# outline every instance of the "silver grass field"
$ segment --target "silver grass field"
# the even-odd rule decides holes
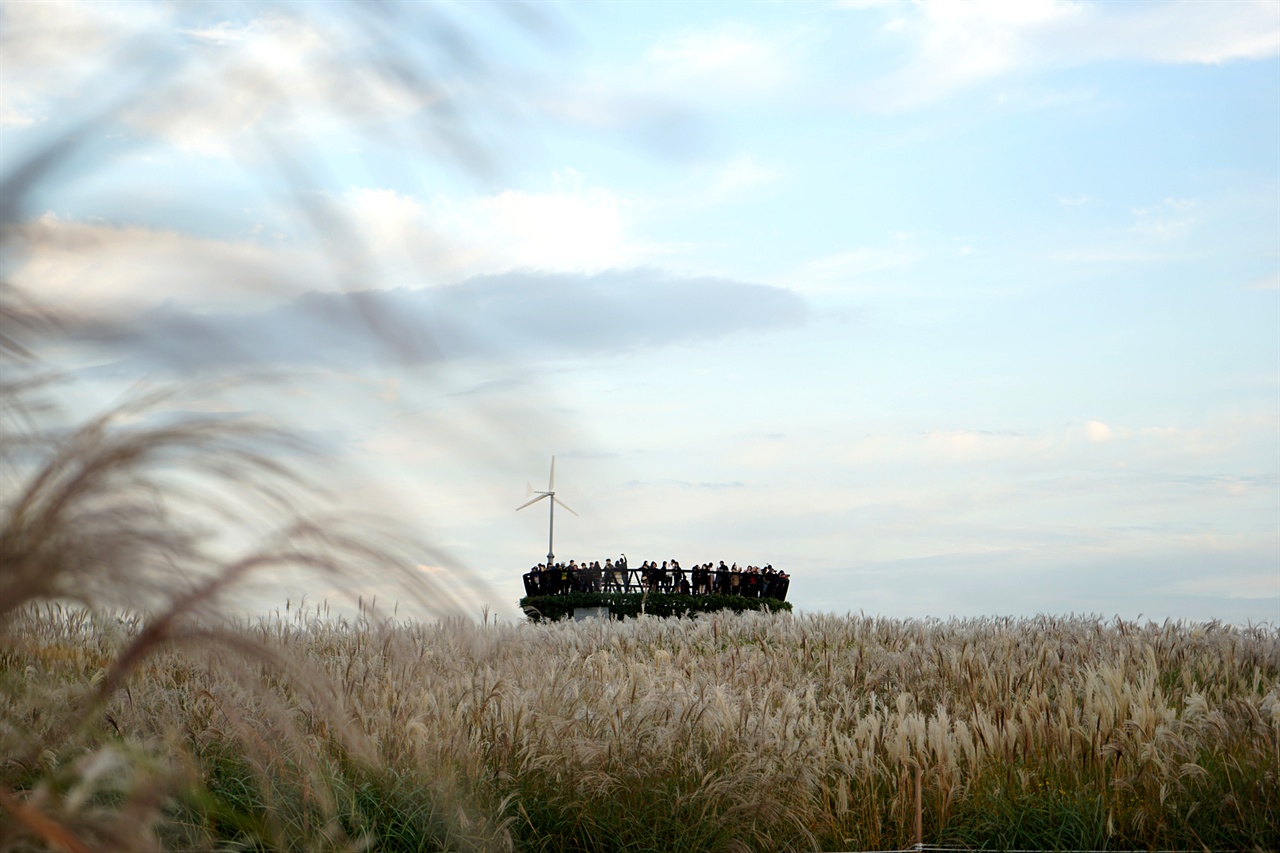
[[[690,619],[517,625],[447,620],[431,625],[331,618],[309,609],[219,629],[233,647],[158,646],[81,722],[69,731],[65,715],[104,682],[146,623],[48,606],[9,619],[4,654],[5,849],[268,849],[829,850],[902,848],[912,844],[915,768],[922,768],[924,840],[962,846],[1121,849],[1268,849],[1277,844],[1280,791],[1280,642],[1274,629],[1210,624],[1138,624],[1084,617],[923,621],[803,614],[719,614]]]

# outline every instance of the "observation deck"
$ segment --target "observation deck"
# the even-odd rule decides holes
[[[577,619],[584,613],[624,616],[645,613],[668,615],[719,610],[791,610],[791,605],[785,602],[791,576],[770,566],[763,569],[751,567],[747,570],[712,568],[707,564],[686,570],[677,566],[664,568],[645,563],[642,567],[612,566],[541,565],[522,575],[526,596],[519,603],[531,619],[560,618],[573,613]]]

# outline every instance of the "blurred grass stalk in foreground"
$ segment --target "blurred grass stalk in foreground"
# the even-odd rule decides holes
[[[390,520],[367,517],[336,504],[325,488],[330,461],[310,464],[296,424],[218,415],[209,402],[238,381],[272,367],[232,359],[236,372],[156,391],[137,386],[99,414],[84,414],[84,383],[71,380],[101,340],[114,342],[116,356],[147,330],[137,302],[112,301],[119,283],[84,279],[82,293],[50,295],[26,266],[39,249],[35,213],[76,204],[76,186],[153,139],[184,132],[225,107],[224,91],[252,86],[251,120],[229,143],[231,157],[273,165],[277,202],[293,209],[328,256],[332,285],[344,291],[378,286],[379,263],[315,179],[326,163],[293,120],[306,109],[478,173],[493,168],[492,155],[471,132],[477,117],[452,82],[484,75],[485,51],[453,17],[472,10],[389,4],[229,4],[179,8],[157,4],[8,4],[1,13],[7,89],[42,95],[53,111],[45,129],[8,148],[0,173],[0,483],[0,689],[5,703],[0,723],[0,849],[131,849],[206,847],[227,836],[283,848],[360,847],[369,831],[346,807],[388,768],[375,762],[376,740],[317,661],[291,653],[265,628],[228,616],[228,594],[254,579],[300,571],[356,598],[364,583],[376,580],[437,614],[458,611],[460,575],[424,574],[420,564],[450,565],[449,557]],[[330,38],[302,76],[290,76],[260,52],[238,49],[226,17],[295,25]],[[407,339],[355,302],[340,322],[390,364],[431,342]],[[239,344],[195,328],[171,368],[200,364]],[[227,295],[288,296],[291,286],[260,271],[246,280],[226,279]],[[458,808],[436,817],[451,846],[465,845],[483,823]],[[421,107],[395,124],[402,136],[387,138],[377,111],[392,91]],[[284,791],[299,796],[298,824],[290,824],[271,804]],[[70,47],[88,39],[106,64],[86,69]],[[204,44],[178,19],[186,13],[202,19]],[[92,271],[95,245],[72,246]],[[129,223],[133,198],[123,196],[117,215]],[[308,91],[308,85],[337,78],[343,85]],[[227,767],[236,789],[218,787]],[[306,625],[276,629],[303,637]],[[479,13],[502,17],[505,3]]]
[[[129,188],[140,151],[188,139],[194,127],[221,134],[214,163],[243,167],[256,191],[296,228],[295,243],[320,257],[305,288],[335,290],[347,299],[295,301],[299,314],[321,313],[312,332],[334,334],[361,349],[365,366],[413,364],[415,384],[432,393],[431,336],[371,307],[359,292],[380,286],[384,266],[323,181],[332,157],[309,135],[321,119],[377,146],[418,153],[405,159],[482,176],[496,172],[499,151],[479,137],[500,111],[498,98],[482,98],[489,72],[488,40],[503,22],[525,39],[544,16],[517,3],[469,5],[232,3],[177,7],[161,3],[129,4],[11,4],[3,9],[2,39],[9,104],[18,113],[34,98],[49,112],[21,135],[11,132],[0,175],[0,350],[3,357],[6,573],[0,592],[0,616],[33,601],[71,598],[86,603],[198,610],[245,580],[301,566],[327,576],[326,588],[355,590],[386,579],[385,565],[457,567],[447,554],[380,520],[364,519],[332,499],[353,481],[340,479],[341,451],[311,459],[301,436],[342,426],[341,403],[232,418],[224,412],[253,412],[233,391],[266,381],[262,399],[289,383],[289,370],[270,361],[274,349],[202,319],[201,304],[274,304],[297,297],[299,282],[272,265],[238,261],[207,275],[197,268],[171,272],[170,296],[189,303],[173,340],[149,338],[156,309],[117,276],[98,281],[92,273],[111,256],[103,240],[130,238],[123,226],[153,215],[152,187]],[[101,232],[49,235],[42,209],[57,222],[85,201],[80,184],[105,179],[117,219]],[[469,578],[455,571],[451,590],[417,572],[400,572],[386,590],[410,579],[431,613],[456,609]],[[233,196],[170,203],[179,221],[243,219],[245,199]],[[83,279],[51,289],[36,276],[49,266],[41,252],[72,256]],[[435,440],[463,442],[481,464],[492,445],[457,431]],[[93,411],[93,399],[110,400],[105,412]]]

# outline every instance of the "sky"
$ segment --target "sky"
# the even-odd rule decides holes
[[[768,564],[789,571],[796,610],[934,618],[1075,613],[1130,618],[1280,622],[1280,3],[1223,2],[394,4],[9,2],[0,6],[0,160],[5,278],[76,320],[46,358],[75,377],[66,399],[87,413],[141,387],[181,386],[189,411],[266,414],[311,442],[344,507],[402,517],[435,546],[421,570],[450,573],[494,614],[519,619],[520,575],[547,554],[546,502],[515,512],[556,465],[556,494],[578,514],[556,513],[556,557]],[[282,576],[261,604],[334,591]]]

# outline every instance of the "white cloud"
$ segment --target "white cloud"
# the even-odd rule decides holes
[[[338,113],[344,122],[365,123],[403,118],[440,101],[442,90],[434,86],[399,80],[363,59],[361,41],[351,32],[325,29],[314,15],[305,21],[282,13],[238,23],[222,22],[206,28],[179,30],[191,59],[177,77],[175,94],[145,104],[132,116],[136,125],[166,138],[184,150],[213,155],[227,154],[239,135],[265,127],[275,130],[319,127],[324,116]]]
[[[1022,3],[945,3],[893,7],[895,16],[883,26],[891,38],[906,39],[917,54],[908,65],[871,84],[863,93],[872,103],[885,108],[913,107],[1036,62],[1035,41],[1048,32],[1083,14],[1083,8],[1063,2],[1030,2]]]
[[[882,27],[886,39],[903,41],[913,55],[905,66],[862,89],[860,99],[883,110],[915,107],[981,83],[1019,73],[1112,60],[1132,60],[1171,63],[1213,63],[1263,58],[1280,54],[1280,7],[1271,2],[1096,4],[1054,0],[995,2],[897,4],[887,8],[891,17]]]
[[[415,198],[390,189],[376,188],[354,188],[344,195],[343,204],[353,223],[360,231],[371,251],[380,254],[402,248],[419,236],[419,230],[424,222],[427,212],[422,203]]]
[[[472,276],[521,269],[586,272],[636,265],[654,251],[631,239],[623,200],[606,190],[589,186],[579,173],[566,169],[556,175],[554,188],[544,194],[512,190],[470,199],[438,198],[426,200],[385,188],[357,188],[332,198],[333,212],[351,229],[349,242],[329,237],[324,244],[246,239],[217,239],[171,230],[70,219],[47,213],[15,229],[12,237],[22,248],[22,265],[12,271],[12,281],[41,298],[71,304],[87,312],[133,311],[172,299],[185,306],[252,308],[310,290],[443,284]]]
[[[355,16],[295,15],[288,4],[275,4],[274,11],[251,18],[183,28],[181,18],[239,11],[233,6],[182,7],[164,3],[23,2],[4,5],[4,86],[0,88],[0,125],[27,126],[55,114],[80,115],[97,108],[110,95],[132,86],[126,119],[134,130],[158,136],[185,150],[208,155],[226,155],[244,133],[260,129],[313,131],[334,115],[347,127],[405,118],[441,101],[452,86],[462,85],[455,74],[435,61],[430,74],[410,59],[387,53],[404,47],[373,44],[365,28],[352,25]]]
[[[534,194],[510,190],[480,200],[471,206],[476,218],[470,222],[457,221],[460,227],[472,229],[473,237],[482,239],[508,260],[510,266],[544,269],[583,270],[625,265],[633,260],[633,250],[626,243],[621,199],[606,190],[586,187],[578,173],[568,169],[558,176],[562,187],[552,193]]]
[[[1125,9],[1127,13],[1107,22],[1111,24],[1109,37],[1097,48],[1104,58],[1137,58],[1160,62],[1218,64],[1235,60],[1256,60],[1280,54],[1280,6],[1270,0],[1230,0],[1230,2],[1200,3],[1165,3],[1139,4]]]
[[[1098,421],[1088,421],[1085,425],[1085,433],[1090,441],[1096,443],[1103,443],[1111,440],[1115,436],[1115,432],[1108,424]]]
[[[12,282],[42,300],[67,305],[85,313],[132,311],[173,299],[188,305],[220,306],[233,302],[269,302],[324,285],[333,275],[312,253],[293,246],[273,246],[249,241],[219,240],[171,231],[69,220],[48,213],[15,229],[13,237],[23,247],[24,263],[12,273]]]
[[[458,199],[441,196],[425,201],[387,189],[369,188],[353,189],[343,196],[340,203],[392,283],[419,284],[516,269],[592,271],[638,263],[649,251],[631,238],[624,200],[608,190],[592,186],[575,170],[565,169],[553,174],[553,189],[544,193],[512,189],[471,199]]]
[[[24,127],[43,123],[58,113],[62,99],[81,96],[93,90],[99,98],[113,92],[117,81],[107,75],[108,64],[121,51],[141,48],[130,40],[155,31],[166,23],[168,11],[162,4],[93,3],[52,0],[48,2],[8,2],[0,6],[0,53],[3,57],[3,83],[0,87],[0,127]]]

